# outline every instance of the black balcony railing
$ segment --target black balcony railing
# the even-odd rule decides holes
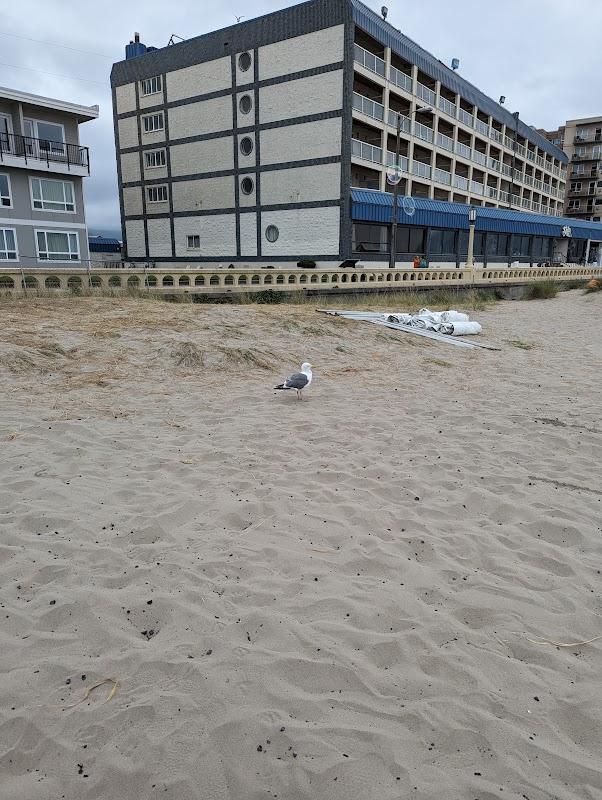
[[[29,137],[10,133],[0,132],[0,164],[4,161],[7,156],[22,158],[26,164],[30,161],[45,161],[49,167],[51,163],[58,163],[63,164],[70,168],[74,166],[87,168],[88,175],[90,171],[89,162],[89,148],[73,144]]]

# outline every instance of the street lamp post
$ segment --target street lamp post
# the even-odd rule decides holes
[[[466,264],[468,269],[474,270],[474,241],[475,227],[477,215],[477,209],[473,206],[469,206],[469,228],[468,251]]]
[[[396,171],[395,180],[393,184],[393,199],[392,216],[390,237],[389,268],[394,269],[396,260],[396,236],[398,212],[398,199],[399,185],[401,181],[401,168],[399,162],[401,143],[402,113],[397,113],[395,166],[394,167]],[[432,108],[424,106],[416,109],[410,113],[410,128],[413,134],[412,127],[413,119],[417,113],[424,112],[431,112]]]

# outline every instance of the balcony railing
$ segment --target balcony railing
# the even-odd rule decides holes
[[[437,133],[437,145],[443,149],[453,152],[454,150],[454,143],[452,138],[442,133]]]
[[[499,201],[505,203],[509,203],[510,199],[510,195],[508,192],[500,190],[499,193]]]
[[[432,90],[423,84],[417,81],[416,88],[416,95],[424,101],[431,106],[435,106],[436,97],[436,93]]]
[[[352,155],[360,158],[364,160],[379,164],[382,164],[383,153],[382,148],[361,141],[356,139],[352,139]]]
[[[385,61],[379,57],[371,53],[355,43],[354,48],[354,60],[361,65],[370,71],[384,77],[386,73],[386,68]]]
[[[481,120],[477,118],[474,124],[475,130],[487,136],[489,135],[489,125]]]
[[[487,186],[485,192],[486,196],[492,199],[497,199],[498,197],[498,191],[495,187]]]
[[[354,92],[353,95],[353,108],[358,111],[364,114],[380,121],[384,121],[384,106],[358,93]]]
[[[529,149],[527,149],[526,154],[526,158],[531,161],[535,161],[536,157],[536,156],[535,152]]]
[[[487,162],[487,158],[486,154],[476,150],[473,150],[472,156],[472,160],[482,166],[486,166]]]
[[[502,175],[512,178],[512,168],[510,165],[506,164],[502,164],[501,169]]]
[[[452,175],[452,185],[456,188],[463,190],[467,190],[469,183],[467,178],[459,175]]]
[[[416,121],[414,124],[414,134],[416,137],[428,142],[432,143],[434,139],[434,130]]]
[[[397,128],[398,116],[401,116],[401,131],[408,133],[412,132],[411,131],[411,123],[410,119],[406,116],[395,111],[391,110],[389,111],[388,124],[392,127]]]
[[[396,153],[391,151],[387,151],[387,161],[386,166],[390,167],[399,166],[403,172],[408,173],[409,169],[409,161],[407,157],[401,155],[397,159]]]
[[[390,68],[390,79],[392,83],[410,93],[413,91],[413,84],[412,77],[392,66]]]
[[[484,188],[485,190],[484,184],[475,181],[471,181],[470,184],[470,192],[482,195],[484,194]]]
[[[458,141],[455,146],[455,153],[467,159],[471,159],[472,151],[470,147]]]
[[[412,161],[412,173],[417,176],[425,178],[430,179],[431,177],[432,170],[430,165],[419,161]]]
[[[474,123],[474,119],[473,115],[461,108],[458,108],[458,119],[466,125],[472,128]]]
[[[451,185],[452,179],[452,174],[449,172],[439,168],[434,168],[434,180],[447,185]]]
[[[440,97],[438,103],[439,109],[450,116],[456,119],[457,113],[457,106],[446,98],[444,97]]]
[[[489,169],[496,171],[500,171],[501,169],[501,162],[498,160],[491,157],[488,157],[487,161],[487,165]]]
[[[68,167],[84,167],[89,172],[89,149],[78,145],[44,139],[40,139],[9,133],[1,132],[0,137],[0,164],[4,161],[6,156],[22,158],[26,164],[30,161],[39,161],[46,162],[47,166],[51,164],[62,164]]]
[[[502,143],[503,136],[501,132],[494,128],[491,128],[489,134],[490,138],[494,141],[498,143]]]

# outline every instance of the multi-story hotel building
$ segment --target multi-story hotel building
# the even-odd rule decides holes
[[[569,217],[600,222],[602,218],[602,117],[569,120],[556,131],[544,132],[548,139],[562,148],[570,161],[564,212]]]
[[[564,152],[390,25],[358,0],[314,0],[162,49],[147,48],[136,39],[126,49],[126,59],[112,66],[112,83],[124,249],[129,261],[211,263],[290,261],[303,257],[329,261],[355,259],[359,253],[374,259],[387,252],[388,228],[383,223],[368,232],[359,205],[392,206],[386,169],[395,163],[397,119],[401,119],[401,192],[412,197],[423,213],[405,221],[408,228],[420,222],[422,234],[404,239],[403,226],[396,246],[401,260],[420,251],[444,261],[461,261],[466,241],[462,210],[467,204],[482,207],[477,224],[482,259],[536,261],[553,257],[563,237],[600,235],[600,230],[573,232],[560,217],[564,204],[567,158]],[[454,236],[430,233],[449,227]],[[371,221],[387,221],[377,214]]]
[[[79,124],[98,117],[98,106],[88,107],[0,87],[0,266],[10,266],[12,261],[28,268],[50,263],[84,264],[89,260],[88,241],[82,183],[90,168],[88,148],[79,144]]]

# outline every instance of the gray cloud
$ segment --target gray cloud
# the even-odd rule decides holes
[[[283,0],[228,0],[218,4],[200,0],[182,0],[168,5],[158,0],[105,0],[104,4],[58,0],[49,5],[37,0],[25,0],[3,8],[0,32],[52,42],[87,52],[83,54],[0,34],[0,85],[80,103],[100,106],[101,118],[81,126],[82,143],[91,147],[92,177],[86,181],[88,222],[91,232],[118,233],[119,222],[109,74],[112,62],[123,58],[125,46],[135,31],[140,31],[143,42],[164,47],[173,32],[187,39],[234,23],[235,15],[258,16],[292,4]],[[524,121],[537,127],[554,128],[566,119],[602,114],[602,95],[597,78],[599,66],[599,33],[602,28],[602,4],[597,0],[579,0],[579,38],[569,47],[570,8],[564,0],[507,0],[503,4],[492,0],[430,0],[426,3],[384,1],[389,7],[389,21],[448,65],[455,56],[461,60],[460,74],[494,98],[504,93],[510,111],[519,110]],[[36,71],[3,66],[8,63]],[[383,2],[370,2],[377,11]]]

